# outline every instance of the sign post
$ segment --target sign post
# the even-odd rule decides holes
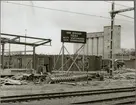
[[[87,38],[86,34],[88,33],[82,31],[78,31],[66,30],[61,30],[61,35],[62,49],[62,72],[64,68],[64,43],[82,43],[84,46],[86,43],[86,36]],[[74,62],[75,64],[75,60],[77,59],[78,55],[74,61],[73,59],[73,62],[69,69],[68,68],[68,72],[69,70],[72,66]],[[84,66],[83,69],[84,71]]]
[[[62,44],[62,71],[65,69],[63,68],[64,66],[64,41]]]
[[[86,42],[86,32],[76,31],[65,30],[61,30],[61,42],[74,43],[81,43],[85,44]]]

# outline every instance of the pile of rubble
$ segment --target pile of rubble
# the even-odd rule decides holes
[[[31,75],[29,74],[23,74],[21,75],[17,75],[9,77],[5,76],[7,77],[1,78],[0,77],[0,81],[1,85],[27,85],[27,82],[25,78],[29,77]]]
[[[90,80],[96,79],[101,81],[102,80],[105,78],[103,76],[98,74],[94,75],[89,75],[85,74],[79,75],[72,75],[64,76],[60,75],[62,76],[57,76],[53,74],[49,74],[51,73],[41,75],[39,74],[28,74],[22,73],[24,74],[20,74],[9,77],[0,78],[1,84],[2,85],[26,85],[30,83],[30,82],[36,84],[42,83],[51,84],[63,82],[70,82],[74,81],[75,82],[82,81],[86,81],[87,79]]]
[[[136,77],[135,78],[136,72],[134,69],[121,69],[123,70],[119,70],[114,72],[114,76],[113,79],[128,79],[126,80],[131,79],[135,79]]]

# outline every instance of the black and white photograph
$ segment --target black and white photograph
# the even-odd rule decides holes
[[[95,1],[87,0],[39,0],[1,0],[0,3],[0,44],[0,105],[136,105],[136,0],[124,0],[126,1],[110,0]]]

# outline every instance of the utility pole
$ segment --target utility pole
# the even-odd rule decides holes
[[[114,2],[112,2],[112,11],[110,12],[111,16],[111,39],[110,43],[111,41],[110,46],[110,57],[112,61],[112,65],[110,62],[111,66],[112,69],[110,73],[112,74],[114,67],[114,53],[113,50],[114,52],[113,47],[114,49],[113,44],[113,37],[114,33],[113,35],[114,31],[114,22],[115,16],[116,14],[128,11],[134,10],[134,7],[129,8],[125,9],[117,10],[115,12],[114,7]]]
[[[113,41],[114,29],[114,22],[115,14],[113,13],[114,11],[114,5],[115,7],[114,2],[112,2],[112,7],[111,20],[111,34],[110,47],[110,60],[111,58],[112,62],[110,62],[110,67],[113,69],[110,71],[110,75],[111,77],[114,69],[114,58],[113,47],[114,49],[113,45]]]
[[[1,71],[1,34],[0,36],[0,73]]]
[[[2,65],[1,62],[1,34],[0,37],[0,78],[1,76],[2,71],[1,73],[2,70],[1,65]]]
[[[136,14],[135,12],[134,14],[134,39],[136,39]],[[136,1],[134,0],[134,11],[136,12]],[[135,88],[136,86],[136,69],[135,71]],[[136,40],[135,41],[135,57],[136,55]],[[136,68],[136,59],[135,61],[135,70]],[[135,95],[136,93],[136,88],[135,90]],[[135,102],[136,104],[136,99]]]

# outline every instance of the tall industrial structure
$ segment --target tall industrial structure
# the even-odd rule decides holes
[[[109,26],[104,26],[104,31],[102,32],[97,32],[87,33],[87,39],[88,37],[87,44],[85,46],[84,50],[85,51],[80,53],[83,54],[83,52],[86,56],[86,54],[91,55],[96,55],[101,56],[105,59],[109,59],[110,57],[110,45],[111,27]],[[121,26],[119,25],[115,25],[114,28],[113,43],[113,53],[115,54],[119,52],[120,52],[121,48]],[[77,49],[83,44],[74,44],[73,46],[74,50],[73,49],[74,53],[78,50]]]

